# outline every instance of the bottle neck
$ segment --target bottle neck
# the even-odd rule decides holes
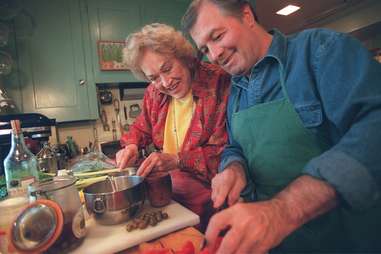
[[[17,132],[13,131],[11,137],[11,139],[12,145],[17,144],[23,144],[25,145],[23,133],[21,132]]]
[[[31,153],[27,147],[25,143],[23,134],[22,132],[18,133],[16,132],[12,132],[11,143],[11,151],[15,151],[13,152],[16,153],[16,156],[21,156],[31,155]],[[26,156],[28,157],[30,156]]]

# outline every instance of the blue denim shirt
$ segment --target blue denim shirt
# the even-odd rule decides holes
[[[381,64],[372,59],[371,54],[356,40],[346,35],[323,29],[310,29],[291,36],[286,37],[277,31],[273,31],[273,40],[266,56],[253,66],[249,76],[233,76],[231,93],[228,104],[227,115],[229,144],[224,151],[219,171],[223,171],[226,166],[233,161],[238,161],[246,165],[242,151],[238,143],[233,139],[230,126],[233,109],[232,105],[240,89],[241,95],[239,106],[239,111],[254,105],[283,98],[279,77],[278,65],[283,65],[285,80],[285,85],[289,98],[305,127],[321,134],[328,142],[330,148],[321,155],[310,160],[303,169],[303,173],[324,180],[333,186],[346,205],[352,208],[361,210],[373,206],[380,198],[381,166]],[[252,185],[250,182],[244,192],[251,192]]]

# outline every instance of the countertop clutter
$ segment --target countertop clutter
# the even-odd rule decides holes
[[[142,213],[157,210],[161,210],[169,215],[169,218],[159,223],[155,226],[150,226],[141,230],[136,230],[129,232],[126,229],[126,223],[109,226],[97,224],[92,218],[86,221],[87,235],[82,244],[71,253],[82,253],[103,254],[119,252],[142,243],[155,239],[172,232],[181,229],[198,224],[200,220],[198,215],[174,201],[162,208],[152,208],[147,200],[143,208]]]
[[[168,215],[166,219],[162,220],[154,226],[148,225],[143,229],[138,228],[129,232],[127,226],[132,220],[127,220],[115,225],[101,225],[95,220],[94,216],[90,216],[85,211],[85,223],[83,229],[84,234],[79,243],[69,248],[65,247],[65,253],[98,253],[103,254],[123,251],[135,246],[135,254],[140,252],[136,250],[139,244],[152,240],[156,240],[162,236],[169,234],[182,229],[196,225],[200,222],[199,216],[173,200],[166,206],[158,208],[151,207],[149,200],[145,200],[143,207],[132,219],[140,215],[160,211],[164,214]],[[61,250],[62,244],[54,244],[48,251],[49,254]],[[64,242],[67,235],[62,233],[59,243]],[[181,237],[181,242],[186,241]],[[196,229],[192,229],[200,234]],[[42,202],[44,199],[37,201]],[[29,213],[28,217],[32,218]],[[50,251],[54,249],[54,252]],[[45,200],[50,202],[50,200]],[[26,214],[24,209],[24,214]]]

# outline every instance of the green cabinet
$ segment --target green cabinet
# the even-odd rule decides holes
[[[155,22],[166,23],[179,28],[181,17],[185,11],[189,1],[179,0],[143,0],[137,1],[121,0],[19,0],[23,10],[14,20],[16,48],[15,57],[17,77],[12,79],[12,92],[18,106],[24,113],[37,112],[52,118],[56,118],[58,122],[98,119],[98,110],[96,90],[96,83],[137,82],[130,71],[104,71],[100,70],[98,45],[99,41],[112,41],[123,42],[129,34],[140,29],[143,25]]]
[[[121,0],[87,0],[89,20],[89,24],[91,36],[91,44],[93,60],[93,67],[96,83],[125,82],[135,82],[136,80],[129,71],[100,71],[98,51],[98,41],[118,41],[123,42],[129,34],[136,31],[146,24],[157,22],[169,24],[179,29],[181,18],[186,9],[188,2],[179,0],[160,0],[162,1],[152,0],[129,1]]]
[[[107,1],[103,0],[88,0],[87,4],[89,19],[89,24],[91,39],[92,59],[93,57],[92,65],[95,77],[96,83],[121,82],[137,81],[129,71],[101,71],[100,68],[98,52],[99,52],[98,45],[98,41],[115,41],[123,42],[129,33],[138,29],[141,25],[140,9],[138,1],[112,0]]]
[[[163,1],[149,0],[145,0],[145,3],[141,5],[142,11],[142,20],[143,24],[147,24],[156,22],[160,23],[164,23],[172,26],[179,30],[180,28],[181,19],[187,8],[190,2],[191,1],[177,0]]]
[[[89,43],[88,31],[86,25],[86,17],[85,8],[79,0],[24,0],[22,4],[24,12],[15,19],[15,31],[18,59],[18,73],[22,97],[22,111],[26,113],[37,112],[52,118],[56,118],[58,122],[93,119],[97,119],[97,110],[95,86],[91,70],[88,66],[90,58],[86,57],[87,50],[85,45]]]

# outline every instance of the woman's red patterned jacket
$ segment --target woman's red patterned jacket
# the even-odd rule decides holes
[[[201,63],[195,75],[192,91],[196,105],[195,110],[190,126],[184,140],[182,148],[179,154],[181,170],[187,171],[197,178],[208,184],[217,172],[220,156],[227,141],[227,136],[225,124],[227,100],[230,90],[230,76],[220,68],[218,66],[206,63]],[[129,131],[121,137],[121,143],[123,147],[128,144],[136,144],[141,148],[153,143],[158,150],[162,150],[165,124],[170,98],[169,96],[161,93],[151,84],[146,89],[143,101],[143,108],[141,113],[130,127]]]

